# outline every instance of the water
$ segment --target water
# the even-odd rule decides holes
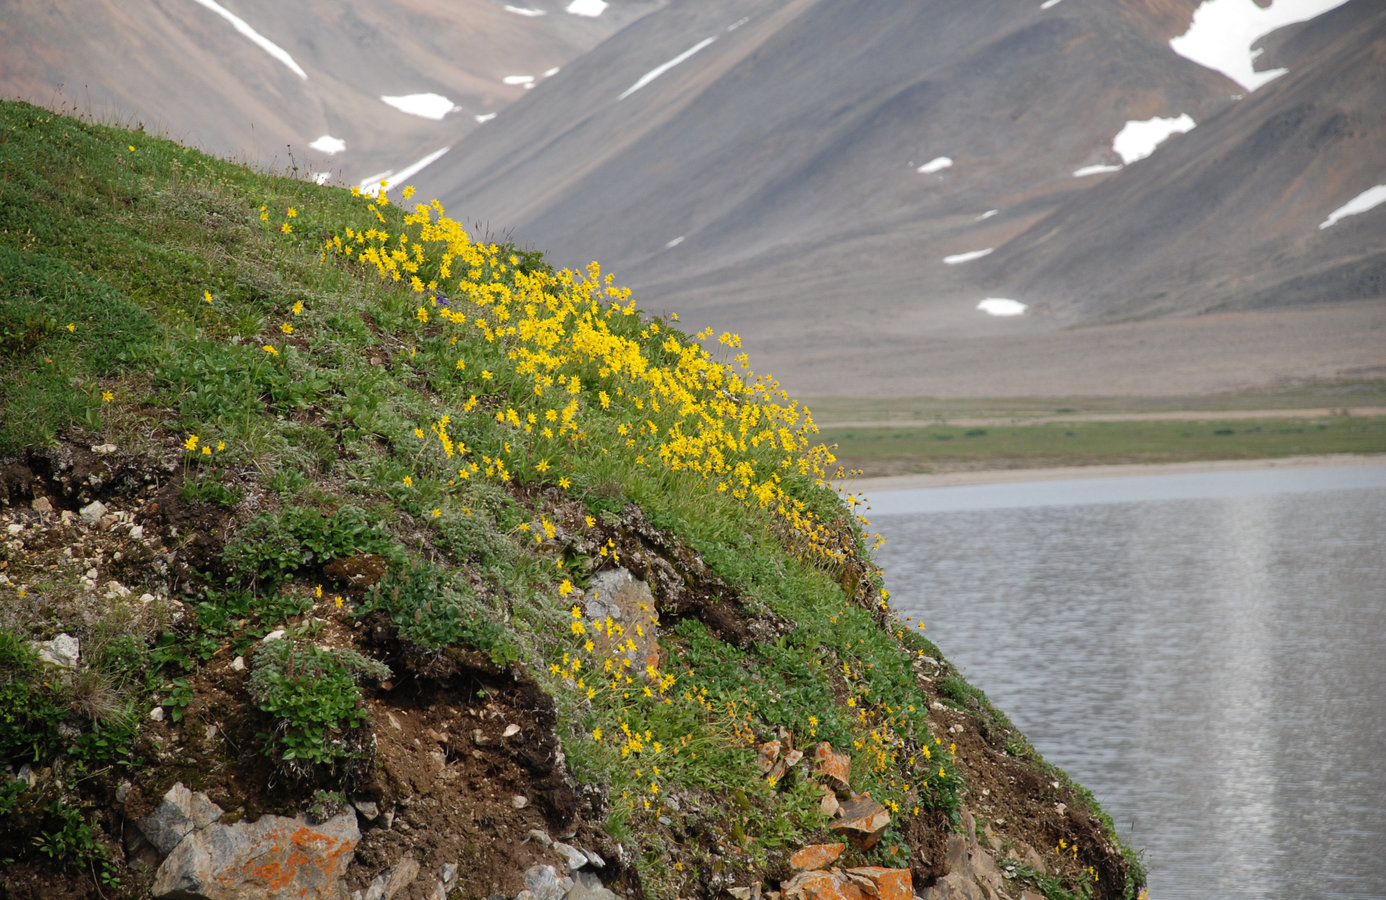
[[[1386,465],[899,491],[873,497],[872,527],[888,537],[879,555],[897,611],[927,622],[927,633],[973,684],[984,690],[1044,755],[1093,791],[1130,845],[1143,849],[1153,898],[1386,898]]]

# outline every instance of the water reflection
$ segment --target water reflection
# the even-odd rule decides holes
[[[873,526],[889,539],[878,557],[899,610],[927,621],[930,637],[1022,728],[1041,752],[1093,789],[1133,845],[1146,848],[1153,897],[1381,897],[1386,877],[1386,654],[1386,472],[1386,467],[1259,473],[1257,479],[1209,482],[1204,497],[1190,496],[1187,480],[1173,486],[1180,499],[1161,499],[1157,484],[1111,485],[1112,479],[1055,486],[1000,486],[1028,505],[1000,506],[995,490],[950,488],[942,510],[919,509],[917,498],[873,497]]]

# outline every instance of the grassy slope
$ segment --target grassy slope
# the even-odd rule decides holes
[[[67,752],[77,773],[140,770],[140,712],[153,700],[176,712],[190,701],[180,695],[218,652],[245,652],[274,627],[300,628],[300,661],[255,656],[254,703],[278,729],[262,748],[303,797],[360,778],[355,703],[339,709],[311,683],[274,687],[275,677],[305,666],[350,699],[370,686],[373,668],[343,647],[318,660],[308,638],[335,620],[385,616],[400,645],[439,657],[456,648],[537,680],[557,704],[563,745],[575,777],[605,789],[607,831],[633,847],[645,890],[659,894],[699,890],[724,849],[694,847],[679,872],[658,863],[673,849],[659,816],[702,817],[733,838],[746,867],[764,866],[766,854],[823,834],[816,793],[804,779],[771,785],[755,771],[753,742],[783,725],[804,745],[817,738],[857,749],[854,787],[943,827],[956,820],[967,789],[953,761],[939,749],[923,713],[932,702],[910,661],[938,650],[890,619],[855,519],[818,480],[826,461],[806,414],[737,361],[724,365],[672,323],[648,319],[608,281],[550,273],[537,254],[453,242],[456,271],[443,278],[435,240],[418,271],[448,295],[379,275],[404,231],[418,240],[430,225],[408,224],[401,209],[288,178],[268,177],[149,136],[78,123],[22,104],[1,104],[0,125],[0,456],[35,458],[57,443],[117,445],[122,453],[171,470],[183,502],[215,512],[223,526],[200,572],[172,582],[168,603],[196,613],[113,640],[96,625],[59,620],[72,585],[54,579],[5,599],[0,648],[15,714],[0,721],[0,747],[14,766]],[[671,607],[660,631],[663,682],[610,679],[577,600],[587,579],[632,543],[631,516],[642,518],[674,557],[699,559],[699,616]],[[40,682],[24,641],[67,629],[83,631],[85,667],[126,675],[82,727],[105,738],[73,755],[56,735],[66,688]],[[90,798],[60,776],[39,809],[11,784],[0,797],[0,816],[25,814],[34,845],[13,838],[0,853],[27,859],[59,830],[77,857],[99,862],[101,840],[73,817]],[[318,591],[327,560],[380,557],[385,579],[336,607]],[[870,862],[920,865],[918,833],[901,816]],[[730,619],[759,639],[720,641],[714,624]],[[1098,894],[1135,890],[1139,874],[1101,883]],[[697,811],[665,808],[670,793],[698,799]],[[955,684],[949,703],[978,706],[976,696]],[[338,729],[309,728],[304,703]],[[1034,758],[1021,737],[1009,737],[1013,755]],[[1074,866],[1067,885],[1092,890]]]

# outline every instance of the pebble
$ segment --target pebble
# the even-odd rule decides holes
[[[31,508],[35,511],[41,513],[49,513],[53,512],[53,507],[47,497],[41,496],[34,499],[31,504]]]
[[[561,842],[554,842],[552,848],[565,859],[570,870],[576,870],[588,864],[589,860],[584,852],[571,845]]]
[[[156,722],[163,722],[165,714],[163,707],[159,706],[150,710],[149,715],[149,720]]]
[[[94,525],[98,522],[107,514],[108,510],[106,506],[98,500],[91,503],[81,509],[80,514],[83,522],[88,525]]]
[[[528,798],[522,795],[515,795],[512,799],[511,804],[513,808],[517,810],[524,809],[528,804]]]

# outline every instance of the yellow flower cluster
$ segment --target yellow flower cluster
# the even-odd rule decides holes
[[[495,421],[514,431],[542,476],[565,446],[602,432],[631,451],[637,465],[688,474],[704,486],[750,507],[768,510],[796,550],[838,560],[844,555],[843,536],[823,523],[784,486],[786,476],[802,476],[823,484],[835,460],[826,446],[811,441],[817,430],[809,413],[767,376],[755,377],[742,353],[734,366],[717,361],[702,343],[712,336],[711,328],[692,339],[639,316],[628,289],[620,287],[593,262],[583,273],[522,266],[519,257],[495,244],[476,243],[436,200],[405,216],[405,231],[394,236],[382,228],[348,229],[328,241],[323,251],[363,262],[386,280],[406,283],[428,299],[416,309],[415,318],[426,327],[424,340],[452,346],[466,333],[509,362],[509,385],[496,383]],[[517,463],[485,458],[487,475],[509,479]],[[368,204],[380,224],[387,223],[380,209],[390,202],[383,192]],[[730,350],[740,349],[740,337],[726,333],[718,341]],[[492,371],[480,372],[481,388],[491,389]],[[432,429],[451,457],[445,430]],[[469,372],[466,360],[457,359],[456,372]]]

